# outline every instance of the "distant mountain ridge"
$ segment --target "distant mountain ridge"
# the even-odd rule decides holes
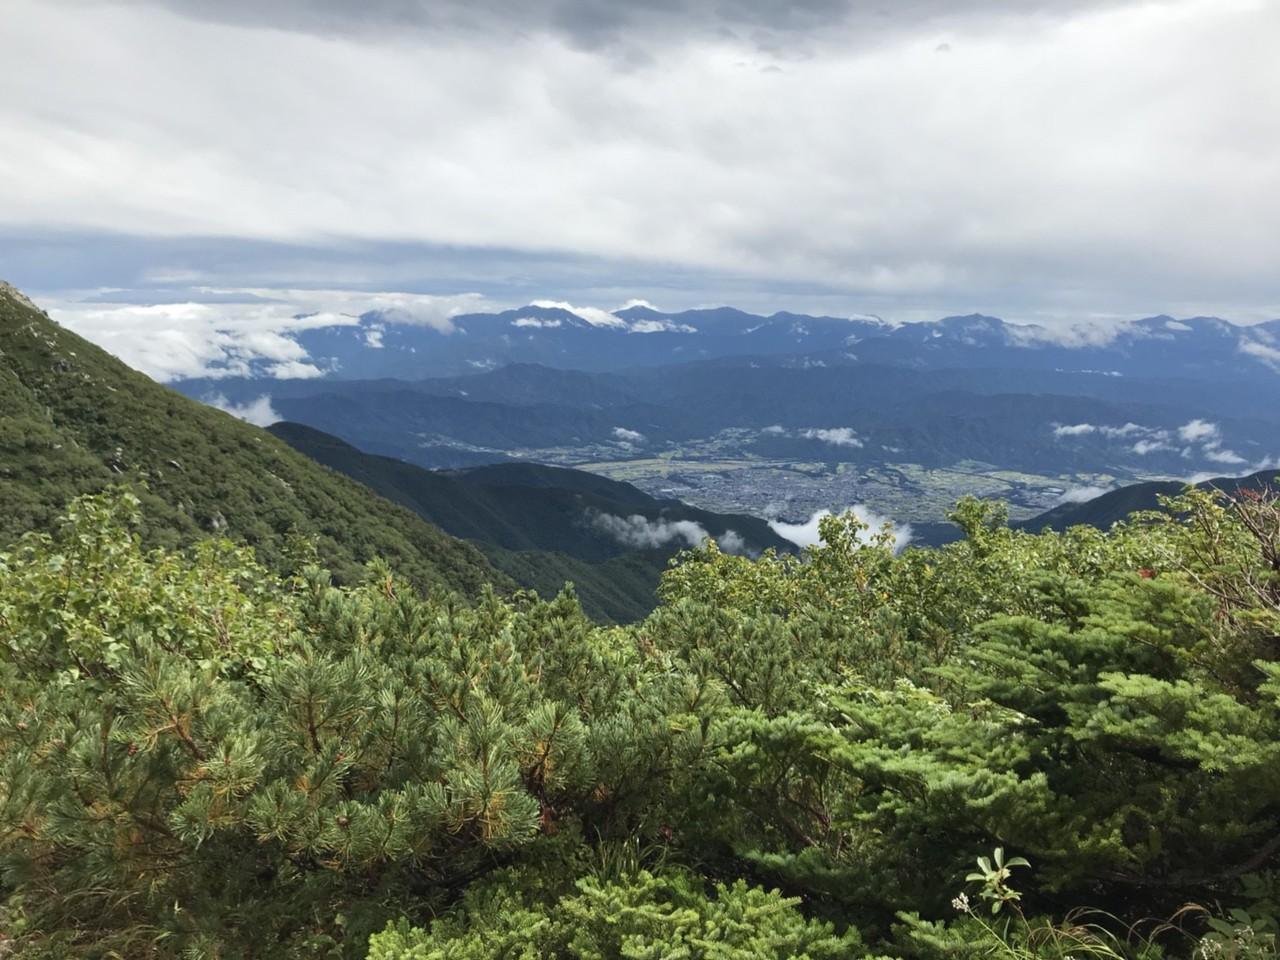
[[[1009,322],[979,313],[896,325],[871,316],[839,317],[778,312],[766,316],[728,307],[667,312],[643,304],[612,311],[539,302],[499,312],[457,315],[444,327],[420,324],[398,311],[370,311],[346,324],[314,328],[293,334],[312,362],[331,376],[343,379],[393,378],[412,379],[463,374],[515,363],[535,363],[567,369],[605,371],[725,357],[847,355],[865,361],[929,369],[975,365],[1046,370],[1087,370],[1133,376],[1219,377],[1244,367],[1273,372],[1280,368],[1280,319],[1247,327],[1209,316],[1181,319],[1160,315],[1104,328],[1087,322],[1065,329]]]
[[[1080,503],[1063,504],[1015,526],[1030,532],[1048,530],[1063,531],[1073,526],[1084,525],[1106,530],[1116,523],[1126,519],[1135,512],[1160,509],[1159,498],[1178,495],[1187,487],[1185,481],[1153,481],[1121,487]],[[1220,491],[1230,496],[1241,490],[1280,489],[1280,470],[1264,470],[1241,477],[1216,477],[1196,484],[1200,489]]]

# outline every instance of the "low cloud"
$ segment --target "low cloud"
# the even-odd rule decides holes
[[[1098,429],[1095,425],[1087,423],[1081,423],[1072,425],[1059,425],[1054,428],[1054,437],[1081,436],[1095,433]]]
[[[1222,447],[1222,436],[1220,428],[1217,424],[1196,418],[1179,428],[1178,434],[1181,439],[1189,444],[1200,444],[1199,454],[1212,462],[1230,465],[1239,465],[1248,464],[1248,460],[1233,450]],[[1194,449],[1190,447],[1183,454],[1194,455]],[[1264,469],[1261,465],[1255,469]]]
[[[559,301],[540,299],[532,301],[531,305],[546,309],[561,309],[572,313],[594,326],[604,327],[623,328],[627,326],[626,322],[608,311],[594,307],[580,307],[565,301]]]
[[[637,443],[645,441],[645,434],[619,426],[618,426],[613,428],[612,432],[613,436],[619,440],[631,443]]]
[[[744,537],[735,531],[730,529],[723,534],[716,538],[719,549],[727,554],[745,555],[749,552]]]
[[[1195,418],[1176,428],[1169,429],[1150,427],[1130,422],[1118,427],[1085,423],[1053,426],[1054,436],[1059,439],[1093,436],[1132,441],[1129,448],[1132,453],[1141,456],[1181,450],[1181,456],[1187,459],[1201,458],[1212,462],[1234,465],[1247,464],[1248,460],[1235,451],[1222,446],[1223,436],[1219,424],[1200,418]]]
[[[313,364],[295,360],[291,360],[270,365],[266,369],[267,376],[277,379],[308,379],[323,376],[324,372]]]
[[[716,539],[720,549],[727,553],[746,553],[745,539],[735,531],[728,530],[718,538],[713,538],[702,524],[692,521],[660,518],[652,520],[638,514],[624,517],[594,511],[588,518],[593,527],[625,546],[637,549],[657,549],[673,545],[684,547],[698,547],[707,539]]]
[[[689,324],[677,323],[664,318],[659,320],[651,319],[646,319],[632,322],[629,326],[629,332],[636,334],[645,334],[666,332],[687,333],[696,333],[697,329]]]
[[[115,303],[91,298],[46,301],[41,304],[57,322],[103,347],[133,367],[161,382],[199,377],[215,378],[259,374],[282,379],[314,377],[324,375],[293,335],[300,331],[325,327],[359,325],[361,316],[372,316],[378,320],[364,331],[364,342],[371,348],[381,348],[384,324],[409,324],[431,327],[445,334],[453,331],[452,316],[493,306],[477,293],[446,296],[322,289],[310,290],[247,288],[197,288],[187,291],[190,299],[163,303]]]
[[[1216,440],[1220,437],[1220,430],[1216,424],[1200,419],[1193,419],[1178,429],[1178,435],[1181,440],[1188,443]]]
[[[1090,501],[1110,491],[1108,487],[1087,485],[1071,488],[1065,491],[1057,498],[1054,505],[1076,504]]]
[[[519,317],[512,321],[512,326],[519,328],[557,328],[562,326],[563,321],[559,319],[545,319],[533,317]]]
[[[841,427],[839,428],[813,428],[804,430],[801,435],[807,439],[815,439],[831,445],[858,448],[863,447],[863,442],[851,428]]]
[[[1128,422],[1119,427],[1086,423],[1082,423],[1070,425],[1057,425],[1054,429],[1054,434],[1057,438],[1090,435],[1096,434],[1110,438],[1123,438],[1153,432],[1150,428],[1132,422]]]
[[[1240,352],[1253,357],[1280,371],[1280,349],[1257,341],[1246,340],[1241,342],[1239,348]]]
[[[237,404],[228,400],[224,395],[219,394],[206,398],[206,403],[249,423],[263,427],[269,426],[284,419],[273,409],[270,395],[262,395],[253,400],[243,404]]]
[[[1157,452],[1174,450],[1175,448],[1163,439],[1144,439],[1136,442],[1131,448],[1134,453],[1140,455],[1146,455]]]
[[[899,524],[861,504],[855,504],[840,513],[851,512],[870,529],[862,532],[859,538],[861,542],[868,543],[888,523],[893,524],[893,549],[895,553],[901,551],[911,541],[913,534],[910,524]],[[824,509],[816,512],[806,521],[799,523],[790,523],[779,520],[770,521],[770,526],[778,535],[802,548],[821,544],[820,523],[822,519],[833,515],[832,510]]]
[[[1212,446],[1205,448],[1204,453],[1205,457],[1212,461],[1227,464],[1235,465],[1247,463],[1247,460],[1232,450]]]
[[[696,547],[710,536],[702,525],[692,521],[670,521],[665,519],[651,520],[638,514],[625,517],[602,513],[594,513],[590,519],[592,525],[621,544],[638,549],[656,549],[677,542],[685,546]]]

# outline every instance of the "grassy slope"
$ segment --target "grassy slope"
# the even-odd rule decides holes
[[[82,338],[58,326],[10,287],[0,286],[0,474],[0,544],[51,523],[72,496],[126,482],[146,501],[149,524],[143,535],[151,543],[178,544],[218,531],[253,545],[264,562],[281,569],[286,565],[286,541],[294,532],[316,540],[321,559],[342,581],[358,577],[365,561],[380,555],[421,587],[446,586],[474,595],[486,581],[509,585],[475,548],[447,535],[404,508],[384,500],[349,479],[322,468],[264,431],[186,398],[135,371]]]

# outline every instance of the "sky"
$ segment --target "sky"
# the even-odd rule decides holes
[[[976,311],[1039,324],[1209,314],[1247,323],[1280,316],[1280,4],[1272,0],[710,0],[122,0],[5,0],[0,57],[0,276],[25,289],[71,326],[127,353],[172,340],[198,355],[217,327],[270,338],[303,313],[348,313],[391,301],[422,320],[547,298],[610,309],[638,296],[667,309],[715,304],[915,320]]]

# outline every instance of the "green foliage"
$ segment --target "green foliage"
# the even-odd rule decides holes
[[[658,581],[678,548],[674,544],[641,549],[626,544],[589,522],[592,516],[634,517],[697,523],[717,537],[732,529],[751,551],[771,547],[790,552],[792,546],[757,517],[711,513],[675,501],[653,498],[631,485],[586,472],[526,463],[499,464],[449,472],[428,470],[400,460],[365,453],[337,438],[298,423],[278,422],[268,431],[313,459],[356,480],[452,534],[476,543],[497,569],[544,597],[553,597],[570,581],[587,614],[604,622],[626,623],[641,620],[655,607]]]
[[[487,544],[477,544],[493,566],[519,584],[544,597],[554,597],[569,583],[587,615],[600,623],[632,623],[642,619],[654,609],[658,584],[671,559],[666,553],[659,551],[635,551],[600,561],[591,561],[560,552],[541,550],[510,550]]]
[[[464,960],[494,957],[559,958],[578,960],[659,960],[666,957],[694,960],[757,960],[761,958],[800,958],[840,960],[863,953],[856,930],[838,934],[830,924],[808,919],[798,910],[799,900],[747,885],[743,880],[713,884],[710,896],[700,881],[681,873],[656,875],[644,871],[610,883],[590,877],[579,880],[572,891],[547,904],[520,897],[508,877],[469,893],[456,917],[434,923],[427,931],[398,924],[371,938],[369,960]]]
[[[253,546],[260,562],[278,572],[293,570],[288,543],[298,535],[312,541],[320,560],[340,582],[356,582],[370,559],[384,557],[419,588],[451,589],[475,596],[486,583],[509,584],[473,547],[448,537],[410,512],[372,495],[360,485],[320,467],[260,429],[188,399],[134,371],[90,343],[55,324],[28,303],[0,289],[0,547],[27,531],[48,529],[72,498],[123,483],[146,505],[140,533],[148,545],[174,547],[219,534]]]
[[[568,591],[551,601],[483,592],[472,608],[445,591],[422,595],[376,562],[359,585],[336,586],[292,543],[298,574],[281,579],[244,548],[213,540],[182,549],[148,549],[138,497],[120,494],[77,500],[51,534],[29,534],[0,559],[0,924],[6,952],[28,957],[678,957],[1141,957],[1274,956],[1280,827],[1280,505],[1267,494],[1228,502],[1196,492],[1113,529],[1032,535],[1009,529],[999,511],[973,501],[958,507],[964,542],[898,555],[850,516],[825,523],[826,543],[799,557],[732,558],[709,546],[685,556],[663,579],[661,608],[631,628],[591,623]]]
[[[8,641],[0,652],[0,855],[11,923],[67,955],[167,956],[198,948],[225,957],[254,955],[254,943],[273,943],[274,955],[312,956],[315,943],[359,953],[367,933],[400,911],[414,917],[497,864],[521,857],[540,837],[563,829],[622,837],[663,811],[702,748],[699,725],[681,721],[696,693],[659,660],[642,658],[589,624],[570,600],[511,608],[490,594],[472,611],[445,597],[424,601],[383,569],[358,589],[336,590],[317,569],[282,583],[226,542],[202,545],[193,554],[145,553],[128,528],[136,500],[79,501],[56,536],[29,536],[0,560],[0,624]]]
[[[1010,885],[1013,867],[1029,867],[1030,863],[1025,858],[1016,857],[1006,860],[1003,848],[997,846],[991,859],[981,855],[977,860],[978,870],[967,875],[965,880],[979,882],[982,886],[980,896],[989,903],[993,914],[997,914],[1007,905],[1021,899],[1021,894]]]

